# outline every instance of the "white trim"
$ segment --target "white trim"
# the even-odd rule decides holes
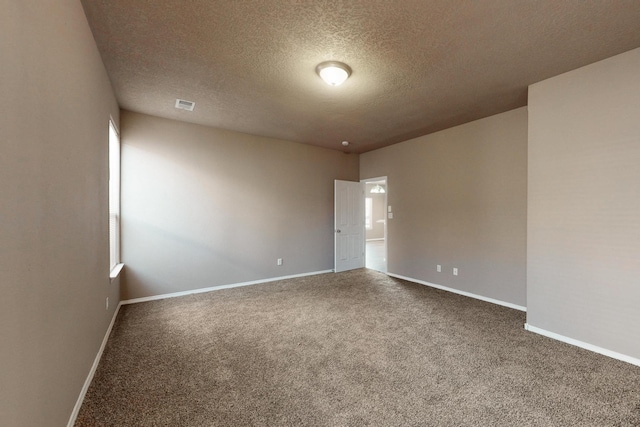
[[[308,276],[329,273],[333,272],[335,270],[324,270],[322,271],[318,271],[285,276],[263,279],[253,281],[224,285],[196,289],[172,293],[151,296],[131,299],[122,301],[120,304],[131,304],[177,297],[226,289],[272,282],[277,281]]]
[[[428,282],[391,273],[385,273],[389,276],[413,282],[427,286],[450,292],[468,297],[503,306],[517,310],[526,312],[526,307],[503,301],[455,289],[440,285],[435,284]]]
[[[376,181],[385,181],[385,186],[386,184],[387,176],[379,176],[381,177],[377,177],[362,179],[360,179],[360,182],[368,183],[370,182],[372,183]]]
[[[92,366],[82,388],[79,396],[74,407],[68,423],[66,427],[73,427],[76,421],[78,415],[86,394],[95,374],[103,353],[120,308],[122,304],[119,303],[115,311],[97,354],[95,358]]]
[[[362,179],[359,181],[365,183],[365,189],[367,182],[380,181],[385,181],[386,192],[384,194],[384,233],[384,237],[381,239],[385,241],[384,248],[384,258],[385,262],[384,269],[382,272],[386,273],[388,269],[389,252],[388,243],[388,239],[389,205],[389,200],[388,196],[389,192],[389,182],[388,175],[383,176],[371,178]],[[365,232],[365,246],[366,244],[366,234]],[[365,258],[365,268],[366,266],[366,256]]]
[[[113,124],[114,128],[114,129],[120,138],[120,132],[115,120],[113,116],[113,115],[110,114],[109,117],[110,122]]]
[[[552,332],[533,326],[525,322],[524,328],[528,331],[562,342],[572,345],[609,357],[638,366],[640,366],[640,359],[639,359],[610,350],[603,348],[568,337]]]
[[[385,240],[384,236],[383,238],[378,238],[366,239],[366,241],[383,241]]]
[[[112,280],[116,279],[119,275],[124,266],[123,262],[118,264],[116,264],[110,273],[110,279]]]

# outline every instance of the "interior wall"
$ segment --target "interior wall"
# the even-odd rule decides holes
[[[76,0],[3,1],[0,16],[0,146],[0,180],[2,187],[0,195],[0,281],[2,292],[0,305],[0,426],[66,426],[119,301],[119,283],[109,281],[108,204],[108,122],[110,114],[117,120],[119,112],[114,95],[80,3]],[[109,309],[105,309],[107,296],[111,302]]]
[[[358,156],[281,140],[265,138],[122,111],[122,255],[126,265],[124,298],[128,299],[333,269],[333,185],[334,179],[358,181]],[[275,265],[278,258],[283,258],[283,266]]]
[[[393,212],[393,219],[388,219],[388,272],[521,306],[526,306],[526,219],[527,187],[527,111],[525,107],[428,135],[360,155],[360,178],[387,176],[389,189],[387,201]],[[459,269],[458,277],[451,274],[454,267]],[[436,264],[442,265],[442,272],[436,272]]]
[[[366,231],[366,240],[375,239],[384,239],[384,223],[379,221],[385,221],[385,193],[370,193],[371,190],[376,184],[365,184],[365,197],[372,199],[372,229]]]
[[[532,85],[529,90],[529,174],[528,227],[528,324],[557,334],[640,359],[640,342],[637,327],[640,323],[640,166],[640,48]]]

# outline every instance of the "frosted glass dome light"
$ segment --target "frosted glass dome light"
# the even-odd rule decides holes
[[[343,83],[350,75],[352,70],[349,66],[343,63],[335,61],[328,61],[321,63],[316,67],[316,71],[321,78],[328,84],[333,86],[337,86]]]

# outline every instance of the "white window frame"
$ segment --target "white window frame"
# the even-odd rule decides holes
[[[109,123],[109,221],[110,266],[110,278],[116,278],[122,267],[120,257],[120,159],[120,136],[114,121],[110,118]]]

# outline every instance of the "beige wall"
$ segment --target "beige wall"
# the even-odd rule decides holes
[[[184,123],[122,111],[122,180],[123,258],[126,265],[126,298],[135,298],[324,270],[333,269],[333,179],[358,180],[358,157],[337,151]],[[276,258],[284,258],[283,266],[276,266]]]
[[[388,176],[388,204],[392,207],[394,218],[388,221],[388,272],[519,305],[525,306],[526,244],[527,115],[526,107],[515,110],[360,155],[360,175],[362,179],[379,176]],[[452,267],[459,267],[459,276],[452,276]],[[443,273],[436,273],[436,264],[442,264]]]
[[[77,0],[2,1],[0,17],[0,161],[0,284],[2,291],[0,302],[0,426],[61,426],[67,424],[118,302],[118,282],[109,282],[108,205],[108,122],[110,113],[117,119],[118,109],[107,77],[80,4]],[[104,310],[107,296],[112,300],[110,310]]]
[[[529,94],[529,189],[528,212],[528,324],[548,331],[636,358],[640,358],[640,228],[640,48],[530,86]]]

